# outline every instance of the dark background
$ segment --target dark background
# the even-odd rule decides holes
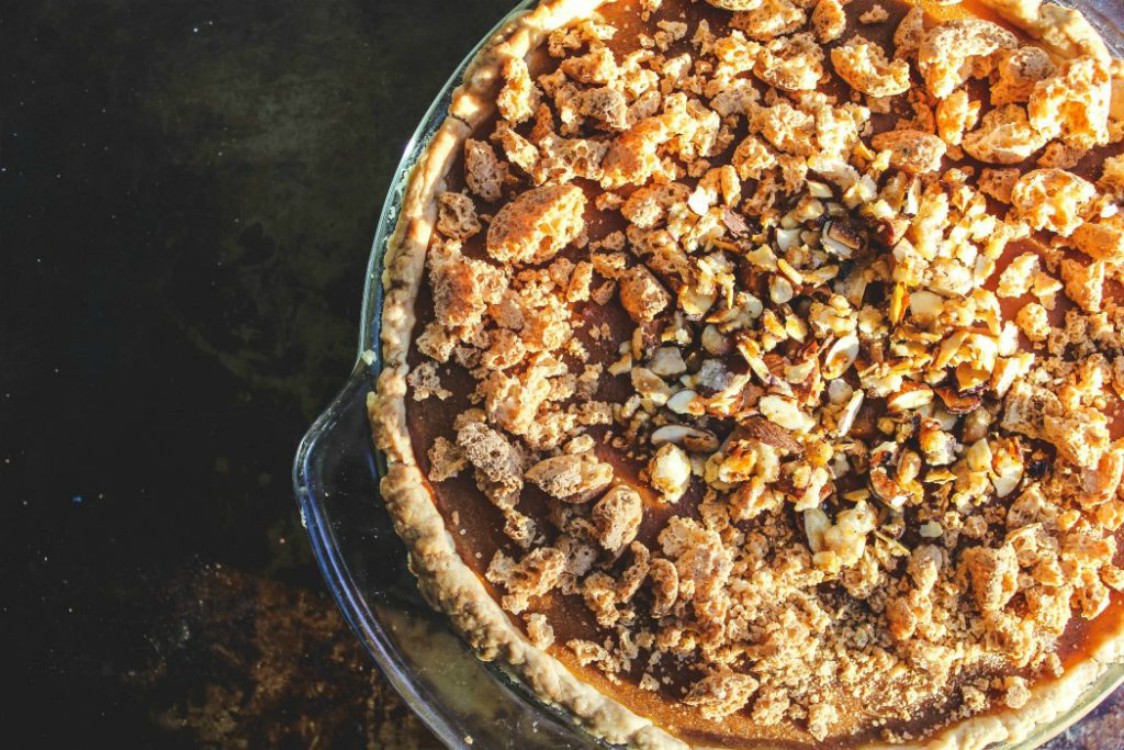
[[[354,359],[361,293],[370,240],[391,174],[414,127],[454,66],[511,5],[510,0],[301,0],[268,2],[159,0],[10,1],[0,4],[0,581],[1,683],[7,687],[0,718],[7,739],[42,746],[112,740],[126,747],[435,747],[434,743],[368,665],[322,586],[297,515],[290,482],[290,463],[300,436],[345,379]],[[1055,747],[1116,749],[1124,732],[1124,713],[1117,709]]]

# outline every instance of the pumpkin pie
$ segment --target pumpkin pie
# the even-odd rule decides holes
[[[484,659],[503,660],[541,696],[608,741],[638,747],[977,747],[1018,740],[1063,714],[1124,652],[1123,490],[1124,306],[1124,67],[1081,13],[1035,0],[989,0],[980,6],[894,0],[546,0],[502,30],[473,62],[413,175],[384,264],[380,378],[368,406],[377,446],[388,458],[381,490],[422,591]]]

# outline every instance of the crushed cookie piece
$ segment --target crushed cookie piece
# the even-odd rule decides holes
[[[992,64],[992,56],[999,51],[1018,48],[1018,41],[1015,35],[994,23],[978,19],[958,19],[937,25],[924,36],[918,49],[918,68],[930,93],[938,99],[946,98],[973,75],[986,75]]]
[[[811,16],[812,23],[819,41],[824,44],[838,40],[845,33],[847,20],[843,5],[839,0],[817,0]]]
[[[782,151],[800,156],[809,156],[814,153],[815,147],[813,138],[816,124],[814,117],[794,107],[786,101],[781,101],[773,106],[759,110],[754,119],[753,126],[758,129],[773,146]]]
[[[1002,609],[1017,591],[1017,578],[1019,570],[1017,556],[1012,546],[1005,545],[998,548],[974,547],[965,551],[962,557],[962,563],[970,579],[977,606],[984,612],[992,612]]]
[[[487,235],[487,248],[489,255],[499,261],[525,264],[540,263],[550,259],[579,236],[585,225],[583,216],[586,200],[581,188],[571,185],[552,185],[529,190],[501,208],[491,223]]]
[[[690,690],[683,700],[686,705],[699,707],[703,716],[708,719],[718,720],[743,709],[759,686],[759,682],[751,676],[730,672],[717,672],[702,679],[692,685]]]
[[[624,272],[619,281],[621,304],[637,323],[643,323],[651,321],[665,309],[671,301],[671,296],[656,279],[654,275],[643,266],[633,266]]]
[[[436,226],[437,230],[448,238],[465,241],[481,231],[481,226],[473,201],[469,196],[463,193],[443,192],[438,197],[438,218]]]
[[[962,141],[964,151],[985,164],[999,164],[1004,165],[1021,163],[1044,146],[1048,138],[1031,126],[1025,109],[1019,105],[1009,104],[994,109],[986,113],[979,128],[965,135]]]
[[[513,57],[504,62],[502,69],[504,84],[497,97],[497,107],[502,117],[507,121],[514,124],[522,123],[532,118],[539,105],[540,94],[531,78],[525,61],[521,58]]]
[[[888,11],[882,6],[876,3],[858,17],[859,23],[866,25],[873,25],[881,23],[885,21],[890,17]]]
[[[435,243],[429,252],[428,263],[437,322],[449,328],[470,328],[481,322],[489,304],[497,303],[506,289],[507,281],[500,270],[483,261],[468,258],[461,254],[459,243],[451,242]]]
[[[1000,54],[996,67],[997,80],[991,87],[991,103],[995,106],[1014,103],[1024,103],[1028,101],[1036,85],[1054,74],[1057,67],[1044,50],[1033,46],[1025,46],[1014,50],[1006,51]]]
[[[1095,313],[1100,311],[1102,302],[1105,276],[1105,263],[1101,261],[1095,261],[1088,264],[1072,259],[1064,259],[1060,266],[1062,281],[1064,282],[1066,295],[1086,312]]]
[[[435,482],[441,482],[447,479],[457,477],[460,471],[467,467],[468,461],[459,447],[447,439],[439,436],[435,440],[433,445],[428,452],[428,456],[430,463],[429,480]]]
[[[1077,228],[1070,237],[1070,241],[1077,249],[1096,260],[1102,260],[1112,264],[1124,263],[1124,221],[1120,221],[1119,214],[1115,217],[1098,222],[1086,222]]]
[[[1052,330],[1047,312],[1041,304],[1033,302],[1024,306],[1017,315],[1016,323],[1021,331],[1033,342],[1043,342],[1048,338]]]
[[[824,52],[811,33],[802,33],[786,37],[780,37],[769,42],[762,50],[753,69],[756,76],[769,85],[789,91],[802,91],[815,89],[824,75]]]
[[[984,194],[1004,203],[1010,204],[1012,199],[1012,192],[1015,184],[1021,175],[1018,169],[1001,169],[985,168],[980,172],[979,181],[979,191]]]
[[[1048,144],[1036,163],[1041,167],[1049,167],[1063,169],[1071,169],[1079,164],[1083,157],[1088,153],[1086,149],[1070,146],[1059,141],[1055,141]]]
[[[413,390],[413,398],[417,401],[422,401],[434,396],[443,401],[454,394],[442,385],[437,372],[437,367],[435,362],[430,361],[421,363],[413,369],[407,377],[407,382]]]
[[[970,99],[967,92],[963,90],[957,90],[948,97],[940,101],[936,110],[936,119],[937,131],[941,138],[950,146],[957,146],[961,144],[965,133],[974,128],[978,120],[981,103]]]
[[[571,503],[584,503],[596,496],[610,484],[613,478],[612,466],[601,462],[591,451],[575,455],[566,454],[544,459],[527,470],[525,478],[535,484],[552,497]]]
[[[832,725],[841,719],[838,709],[833,705],[821,703],[813,703],[808,710],[808,731],[817,741],[822,741],[829,736]]]
[[[550,547],[544,547],[533,550],[517,562],[501,552],[496,552],[485,574],[488,581],[503,588],[507,593],[501,598],[504,608],[514,614],[520,614],[528,608],[532,598],[543,596],[556,586],[560,580],[564,571],[565,555],[557,549]]]
[[[1022,253],[1011,262],[1001,275],[996,293],[1000,298],[1018,298],[1024,296],[1030,291],[1035,275],[1039,270],[1039,256],[1034,253]]]
[[[506,166],[500,162],[494,150],[488,143],[468,138],[465,142],[465,176],[469,189],[483,200],[490,203],[497,202],[502,196],[502,188],[507,173]]]
[[[927,31],[924,10],[919,6],[913,5],[909,10],[898,25],[893,37],[893,43],[895,47],[894,57],[900,59],[911,59],[916,57]]]
[[[1016,181],[1012,190],[1012,205],[1016,213],[1036,230],[1044,229],[1068,237],[1082,222],[1080,214],[1085,205],[1095,196],[1095,187],[1086,180],[1064,170],[1053,168],[1031,170]]]
[[[509,506],[514,505],[514,497],[522,490],[524,477],[524,458],[517,448],[510,443],[502,434],[480,422],[472,422],[462,427],[457,433],[456,443],[465,457],[482,476],[489,488],[496,488],[500,492],[493,499],[500,498],[498,504]]]
[[[886,97],[902,94],[909,90],[909,66],[903,59],[888,60],[881,47],[860,36],[855,36],[842,45],[831,49],[831,59],[836,71],[851,87],[860,92],[875,97]]]
[[[755,4],[745,10],[736,12],[730,19],[730,26],[745,33],[751,39],[764,42],[779,36],[793,32],[806,22],[806,14],[800,7],[789,0],[752,0]],[[726,3],[732,0],[721,0]]]
[[[1093,57],[1083,56],[1066,62],[1056,74],[1035,84],[1027,105],[1030,123],[1036,129],[1051,138],[1059,137],[1068,145],[1084,149],[1109,143],[1108,117],[1111,95],[1111,81],[1103,63]]]
[[[643,504],[639,493],[624,484],[616,484],[597,502],[592,511],[592,518],[598,543],[611,552],[618,552],[631,543],[635,538],[643,518]]]
[[[544,650],[550,647],[554,643],[555,637],[554,631],[546,616],[540,613],[532,613],[526,617],[527,636],[536,647]]]
[[[878,134],[872,140],[872,144],[876,150],[890,151],[890,166],[911,174],[934,172],[940,169],[941,161],[947,150],[946,143],[936,136],[914,130],[894,130]]]

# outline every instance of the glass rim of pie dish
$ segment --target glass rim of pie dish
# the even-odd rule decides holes
[[[447,747],[539,747],[592,748],[609,746],[575,725],[564,712],[542,702],[501,664],[480,662],[442,616],[423,602],[405,565],[406,549],[397,538],[379,500],[377,488],[386,464],[372,447],[364,402],[381,370],[380,343],[383,261],[398,224],[412,171],[446,118],[453,93],[472,61],[495,34],[537,4],[537,0],[521,0],[472,48],[442,87],[411,137],[395,170],[377,225],[367,267],[356,365],[344,387],[305,434],[295,458],[293,478],[302,520],[326,583],[347,621],[383,674],[418,717]],[[988,745],[991,750],[1033,750],[1073,726],[1124,683],[1124,664],[1109,665],[1081,694],[1075,704],[1052,721],[1038,726],[1019,742]],[[1124,3],[1070,0],[1058,3],[1082,11],[1102,35],[1115,56],[1124,56]],[[422,644],[406,632],[421,628]],[[487,737],[502,738],[503,745],[489,745]]]

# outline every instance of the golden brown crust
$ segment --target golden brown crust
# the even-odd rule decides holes
[[[507,662],[542,698],[565,708],[596,734],[640,748],[680,748],[686,745],[582,681],[518,629],[474,572],[460,558],[417,462],[406,424],[407,358],[416,317],[414,308],[438,211],[437,196],[445,190],[445,176],[456,153],[475,128],[491,114],[506,62],[527,55],[550,31],[594,12],[602,0],[552,0],[512,22],[492,39],[468,69],[451,102],[449,114],[413,171],[396,229],[388,244],[383,280],[385,295],[381,334],[383,369],[367,404],[378,448],[387,455],[388,469],[380,488],[397,530],[410,552],[410,566],[427,601],[446,614],[482,658]],[[1036,683],[1022,707],[965,720],[920,744],[893,744],[893,748],[978,748],[995,741],[1015,741],[1065,712],[1110,665],[1124,659],[1124,622],[1119,632],[1106,636],[1097,652],[1057,680]],[[1062,58],[1083,54],[1107,60],[1107,49],[1081,14],[1031,0],[984,0],[1008,20],[1030,32]],[[916,172],[931,170],[944,152],[938,138],[903,132],[881,144],[896,159],[914,164]],[[708,690],[686,700],[720,713],[737,702],[736,711],[759,686],[734,677],[714,676],[729,701],[714,703]],[[629,308],[640,320],[653,318],[652,304],[667,304],[667,293],[655,278],[634,280],[636,304]],[[633,512],[605,510],[605,545],[617,549],[627,545],[634,530]],[[987,603],[1002,595],[1002,582],[987,577],[988,561],[981,561],[979,593]],[[563,467],[550,466],[538,472],[544,482],[554,481]],[[593,481],[575,469],[576,482],[608,483],[600,473]],[[751,11],[758,3],[736,3]],[[830,720],[825,716],[813,722],[817,726]],[[658,575],[674,575],[674,566]],[[625,512],[626,521],[614,520]]]

